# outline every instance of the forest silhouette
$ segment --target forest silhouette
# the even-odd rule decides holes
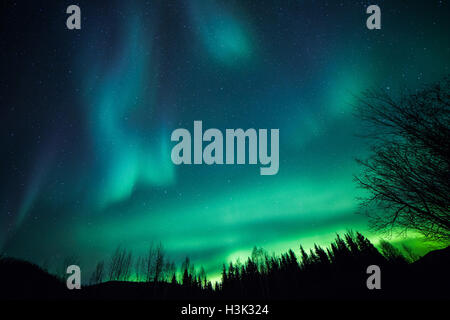
[[[418,260],[410,248],[404,247],[402,251],[382,239],[378,249],[365,237],[360,233],[347,232],[343,236],[337,235],[334,241],[326,248],[316,245],[307,252],[301,245],[296,254],[292,249],[280,255],[269,255],[264,249],[255,247],[250,257],[244,262],[235,261],[223,266],[221,281],[213,284],[207,277],[203,268],[197,269],[187,258],[178,270],[173,263],[167,260],[162,245],[150,248],[147,257],[138,257],[134,262],[130,251],[119,247],[113,254],[109,262],[99,262],[90,279],[90,284],[84,284],[81,290],[67,290],[65,280],[66,276],[52,275],[36,265],[24,261],[4,257],[0,259],[0,298],[5,299],[106,299],[199,300],[261,300],[265,301],[331,299],[349,299],[353,300],[380,299],[436,298],[445,299],[450,298],[448,291],[449,278],[447,270],[450,261],[450,247],[430,252]],[[378,265],[381,270],[381,290],[369,290],[366,283],[370,275],[366,272],[369,265]]]

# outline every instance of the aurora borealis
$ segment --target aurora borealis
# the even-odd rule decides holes
[[[69,31],[65,27],[65,9],[71,2],[48,3],[43,1],[2,5],[1,29],[8,32],[2,39],[0,97],[2,109],[1,144],[0,247],[6,253],[41,264],[74,255],[80,258],[82,269],[89,273],[97,261],[107,259],[119,244],[138,254],[144,252],[152,241],[162,241],[169,257],[179,264],[186,255],[213,276],[219,272],[222,262],[247,257],[254,245],[276,252],[304,245],[307,249],[315,242],[326,245],[336,233],[351,229],[367,231],[367,218],[355,214],[359,192],[352,179],[359,169],[354,160],[367,152],[367,141],[356,136],[365,130],[351,112],[356,94],[367,88],[381,88],[395,94],[406,88],[413,90],[448,73],[450,65],[450,21],[446,15],[449,5],[438,1],[378,2],[382,13],[382,30],[367,30],[365,9],[371,1],[221,1],[78,1],[82,14],[82,30]],[[191,128],[194,120],[201,120],[206,128],[280,128],[280,163],[278,175],[260,176],[258,165],[196,166],[174,166],[171,160],[171,132],[178,128]]]

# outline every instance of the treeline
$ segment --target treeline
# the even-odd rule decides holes
[[[97,284],[106,281],[124,281],[147,282],[166,282],[177,281],[177,269],[175,263],[169,260],[166,255],[162,244],[154,245],[152,242],[145,256],[140,256],[134,257],[132,251],[119,246],[112,255],[110,259],[105,262],[104,260],[98,262],[90,278],[89,284]],[[194,267],[190,263],[187,257],[182,267],[187,268],[191,271]]]
[[[280,255],[272,255],[263,249],[255,247],[250,257],[245,262],[235,261],[223,266],[221,282],[213,284],[209,281],[203,268],[197,269],[187,257],[179,269],[174,262],[168,259],[161,244],[151,245],[146,255],[134,258],[132,252],[124,248],[118,247],[108,262],[99,261],[90,279],[90,285],[108,281],[130,281],[157,284],[183,291],[181,295],[198,296],[207,296],[228,298],[249,297],[267,299],[305,298],[325,295],[336,296],[343,289],[354,292],[367,292],[366,281],[368,276],[366,270],[369,265],[379,265],[385,272],[385,279],[403,269],[408,263],[417,259],[411,249],[404,245],[403,253],[386,241],[381,241],[378,249],[365,237],[360,233],[348,232],[342,236],[337,235],[335,240],[326,248],[316,245],[307,252],[301,245],[297,253],[292,250]]]
[[[367,294],[366,280],[368,276],[366,272],[368,265],[379,265],[384,273],[384,279],[388,279],[399,272],[403,272],[407,264],[417,258],[407,246],[403,249],[408,253],[406,257],[396,248],[386,241],[380,241],[380,251],[365,237],[360,233],[347,232],[343,237],[338,235],[328,248],[323,248],[317,245],[307,253],[301,245],[298,257],[292,249],[278,257],[269,255],[261,248],[254,248],[252,254],[243,265],[238,262],[223,266],[222,281],[218,289],[220,296],[226,298],[284,299],[300,298],[330,297],[337,297],[341,294],[347,296],[351,294],[357,297],[361,294]]]
[[[358,298],[368,294],[366,283],[368,275],[366,271],[369,265],[377,265],[383,270],[383,291],[404,285],[402,278],[408,278],[408,265],[418,258],[409,247],[403,246],[402,252],[386,241],[380,241],[378,250],[365,236],[358,232],[347,232],[343,236],[337,235],[334,241],[326,248],[316,245],[307,251],[301,245],[296,253],[292,249],[280,255],[270,254],[262,248],[255,247],[246,261],[235,261],[223,266],[221,281],[212,284],[203,268],[197,268],[187,257],[178,269],[176,264],[168,258],[161,244],[152,244],[144,256],[133,256],[132,252],[122,247],[118,247],[109,259],[98,262],[90,277],[89,284],[94,285],[106,282],[136,283],[136,286],[150,288],[153,296],[163,295],[160,298],[218,298],[233,299],[237,298],[272,299],[284,299],[338,297],[343,294],[347,297],[351,294]],[[66,279],[65,267],[71,264],[78,264],[77,257],[70,257],[63,260],[64,268],[61,268],[60,279]]]
[[[208,289],[213,290],[212,284],[207,278],[206,273],[203,267],[197,269],[187,256],[183,262],[180,269],[177,269],[176,264],[168,258],[161,243],[157,244],[151,244],[145,256],[140,256],[134,257],[132,252],[122,247],[118,247],[107,262],[103,261],[98,262],[90,278],[89,284],[92,285],[101,283],[107,281],[128,281],[150,283],[169,283],[173,285],[178,285],[182,284],[185,287],[190,287],[198,289]]]
[[[409,247],[403,247],[401,251],[386,241],[381,241],[377,249],[366,237],[359,233],[348,232],[342,236],[337,235],[334,241],[326,247],[315,245],[309,251],[300,246],[296,251],[290,250],[280,255],[270,254],[262,248],[255,247],[250,257],[242,262],[238,260],[222,266],[222,280],[213,284],[209,281],[203,268],[196,268],[187,257],[179,268],[167,256],[162,245],[151,245],[144,256],[133,256],[132,252],[119,246],[109,259],[98,262],[90,278],[90,285],[83,284],[83,290],[67,290],[65,286],[66,274],[61,271],[71,264],[79,264],[79,259],[73,256],[62,261],[65,268],[59,267],[59,280],[33,264],[10,258],[0,258],[0,273],[3,277],[1,293],[9,297],[23,297],[23,295],[63,299],[139,299],[174,300],[192,299],[261,300],[348,299],[372,299],[427,298],[431,295],[439,298],[448,297],[448,266],[450,262],[450,248],[434,251],[419,259]],[[368,273],[367,268],[372,265],[380,266],[381,273],[381,290],[369,290],[367,286]],[[20,273],[21,277],[13,276]]]

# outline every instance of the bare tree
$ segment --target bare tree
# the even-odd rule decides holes
[[[161,243],[160,242],[158,246],[156,249],[156,255],[154,272],[154,276],[153,280],[154,282],[158,282],[160,280],[164,270],[163,271],[164,265],[164,251],[163,247]]]
[[[96,268],[91,275],[90,284],[97,284],[102,282],[103,281],[104,273],[104,261],[101,261],[97,263]]]
[[[139,281],[137,282],[144,280],[145,272],[145,259],[141,256],[139,256],[136,261],[135,266],[135,271],[136,281]]]
[[[155,267],[155,263],[156,251],[154,248],[154,246],[152,242],[147,253],[147,258],[146,256],[144,264],[145,268],[145,281],[150,283],[153,279],[153,275]]]
[[[109,271],[109,280],[126,281],[129,277],[131,272],[132,260],[132,253],[127,251],[126,249],[123,249],[119,246],[116,250],[111,259]]]
[[[108,277],[110,281],[113,280],[117,280],[118,275],[120,275],[122,271],[120,270],[122,265],[121,258],[122,258],[120,245],[116,250],[111,258],[110,262],[109,271]]]
[[[368,191],[368,197],[361,199],[361,209],[369,216],[371,225],[374,229],[389,232],[395,229],[400,231],[415,230],[429,238],[437,239],[446,242],[450,240],[450,218],[449,209],[450,187],[450,143],[450,79],[446,78],[439,82],[427,87],[423,90],[394,99],[385,92],[375,91],[367,91],[360,97],[357,107],[357,114],[368,126],[367,138],[372,139],[373,143],[370,156],[366,159],[357,161],[363,168],[362,173],[354,178],[361,187]]]
[[[111,258],[107,276],[108,280],[125,281],[129,279],[133,272],[137,281],[153,282],[166,281],[171,276],[176,273],[176,268],[174,263],[166,259],[164,249],[160,242],[156,248],[152,242],[145,257],[139,256],[133,264],[132,253],[124,249],[119,246],[115,251]]]
[[[128,280],[131,275],[132,267],[132,253],[130,250],[127,254],[124,265],[124,272],[123,279],[124,281]]]
[[[165,281],[171,281],[174,276],[176,280],[176,266],[174,262],[172,261],[167,261],[165,265],[164,278]]]

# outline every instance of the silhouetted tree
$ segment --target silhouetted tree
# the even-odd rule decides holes
[[[206,273],[203,267],[200,268],[199,277],[201,284],[202,287],[206,288],[207,284],[207,278]]]
[[[192,276],[190,273],[190,268],[191,270],[190,264],[190,260],[187,256],[185,259],[185,260],[182,265],[183,274],[182,278],[182,282],[183,286],[190,287],[192,284]]]
[[[225,264],[223,264],[222,271],[221,287],[222,291],[227,290],[228,288],[228,279],[227,272]]]
[[[178,284],[177,283],[176,275],[174,272],[171,279],[171,284],[174,285]]]
[[[91,275],[90,284],[97,284],[102,282],[103,281],[104,273],[104,261],[101,261],[97,263],[96,268]]]
[[[116,250],[111,258],[108,277],[109,277],[109,280],[124,281],[128,280],[131,272],[132,260],[132,253],[127,251],[126,249],[119,246]]]
[[[403,250],[406,254],[407,258],[409,262],[413,262],[419,259],[419,256],[414,252],[413,252],[412,248],[404,244],[402,244],[402,248]]]
[[[381,241],[380,239],[380,247],[382,255],[390,262],[393,263],[405,263],[407,262],[403,255],[402,256],[401,252],[390,243],[382,239]]]
[[[371,226],[377,230],[389,231],[396,228],[404,231],[411,229],[419,232],[427,237],[446,241],[450,240],[450,143],[450,78],[448,77],[441,81],[427,87],[424,90],[394,99],[385,92],[366,91],[358,101],[357,115],[370,127],[367,137],[373,139],[372,154],[366,159],[356,161],[364,167],[362,173],[355,178],[359,185],[370,193],[362,202],[362,209],[370,218]]]
[[[153,243],[151,243],[147,252],[147,255],[144,261],[144,265],[145,279],[146,282],[150,282],[153,280],[154,276],[153,276],[155,268],[156,252]]]
[[[139,256],[136,260],[135,265],[135,275],[136,281],[140,282],[138,281],[144,280],[145,272],[145,260],[143,257]]]
[[[164,268],[164,274],[163,279],[164,281],[168,281],[172,279],[174,275],[176,279],[176,267],[174,262],[172,261],[166,261]]]
[[[164,270],[164,252],[163,247],[161,243],[160,242],[158,246],[156,249],[156,253],[155,264],[153,281],[156,282],[158,282],[161,278],[162,274]]]
[[[311,264],[308,254],[307,254],[302,245],[300,245],[301,262],[301,266],[303,270],[304,269],[308,268]]]

